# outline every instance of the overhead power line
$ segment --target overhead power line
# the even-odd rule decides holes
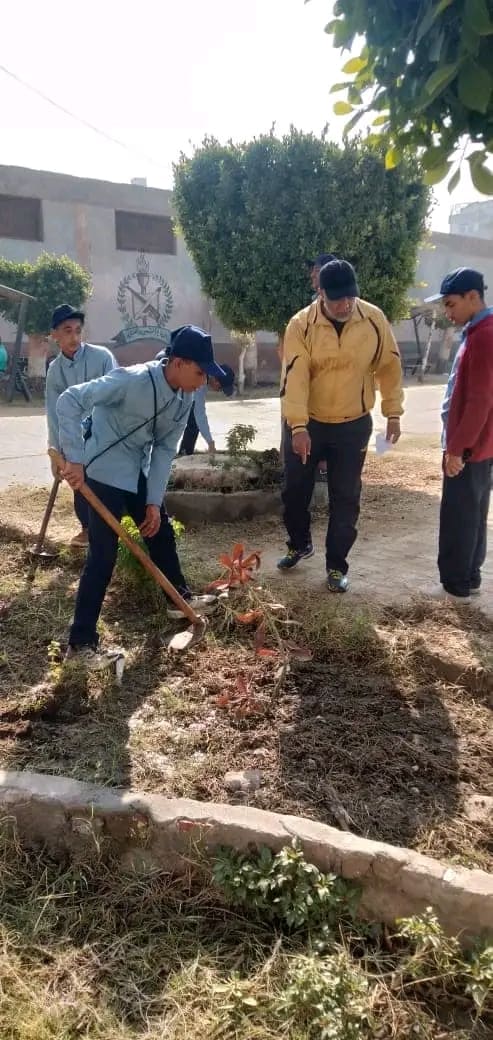
[[[130,153],[135,155],[159,167],[164,170],[169,170],[166,166],[154,158],[124,142],[71,111],[48,96],[41,90],[1,64],[0,65],[0,71],[2,72],[55,108],[100,136]]]

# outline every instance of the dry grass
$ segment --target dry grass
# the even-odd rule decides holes
[[[414,1035],[424,1040],[487,1040],[492,1023],[486,1010],[479,1021],[462,979],[463,961],[449,961],[447,951],[456,949],[442,939],[428,960],[400,940],[391,939],[379,928],[342,927],[326,939],[324,956],[317,956],[308,932],[286,933],[237,907],[233,909],[203,870],[191,866],[189,875],[178,880],[159,870],[145,876],[127,872],[99,854],[89,863],[54,862],[44,851],[26,850],[4,830],[0,834],[0,1034],[3,1040],[201,1040],[324,1040],[325,1035],[337,1040],[405,1040]],[[324,1033],[316,1019],[321,1000],[362,1014],[361,1023],[351,1029],[331,1016],[333,1031]],[[328,972],[321,989],[321,971]]]
[[[1,495],[0,512],[10,520],[0,533],[0,584],[9,612],[0,622],[1,649],[0,766],[65,774],[78,779],[205,799],[228,800],[223,781],[226,770],[259,767],[263,785],[249,800],[258,807],[307,815],[337,826],[341,803],[356,833],[415,848],[451,861],[488,868],[493,864],[492,816],[471,822],[466,809],[470,794],[493,795],[493,763],[491,655],[493,623],[446,606],[420,606],[407,611],[377,610],[343,601],[313,602],[302,591],[272,586],[301,624],[300,639],[314,650],[313,662],[295,667],[282,691],[276,691],[273,663],[254,658],[251,634],[241,629],[230,630],[219,615],[210,628],[207,640],[186,657],[170,659],[162,645],[170,629],[156,596],[120,573],[113,581],[102,616],[102,633],[108,642],[125,647],[128,665],[120,688],[98,678],[64,674],[56,663],[67,634],[81,561],[64,552],[50,568],[39,568],[33,587],[25,586],[27,553],[44,507],[47,492],[15,489]],[[413,454],[369,463],[366,494],[367,523],[371,524],[372,509],[391,518],[400,499],[399,480],[415,498],[416,516],[423,507],[423,490],[434,504],[429,481],[437,476],[433,456],[417,459]],[[219,573],[210,548],[210,530],[187,531],[180,550],[192,581],[198,586]],[[244,719],[217,703],[219,694],[235,688],[239,674],[248,682],[262,710]],[[55,544],[73,530],[70,496],[63,491],[49,530]],[[278,531],[277,524],[264,521],[248,526],[248,546],[262,548]],[[214,556],[245,533],[229,526],[214,528]],[[442,664],[458,654],[459,669],[452,679]]]

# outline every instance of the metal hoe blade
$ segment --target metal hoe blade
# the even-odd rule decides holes
[[[167,643],[167,649],[171,652],[183,652],[188,650],[199,642],[204,637],[207,627],[207,619],[202,616],[199,622],[178,633],[174,634]]]

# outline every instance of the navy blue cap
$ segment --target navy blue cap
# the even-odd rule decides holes
[[[449,295],[462,295],[470,291],[475,290],[483,297],[486,287],[484,281],[484,276],[477,270],[465,267],[461,267],[448,274],[442,281],[439,293],[425,299],[424,303],[433,303],[438,301]]]
[[[317,267],[322,268],[326,264],[336,259],[335,254],[325,253],[321,253],[323,254],[318,254],[315,258],[306,260],[308,266],[312,268]]]
[[[84,312],[67,304],[64,304],[57,307],[54,311],[52,317],[51,328],[54,329],[67,320],[78,319],[83,324],[85,320],[85,316]]]
[[[359,296],[359,289],[354,268],[347,260],[333,259],[322,267],[320,274],[320,289],[324,291],[329,300],[336,300],[346,298],[353,298]]]
[[[234,389],[235,374],[233,369],[228,364],[224,364],[220,366],[224,376],[216,376],[221,386],[222,391],[227,397],[231,397],[233,395]]]
[[[157,359],[177,357],[187,360],[193,361],[209,376],[216,378],[223,387],[223,382],[228,382],[225,370],[218,365],[214,358],[211,336],[198,327],[191,325],[185,325],[173,331],[170,338],[170,345],[156,355]]]

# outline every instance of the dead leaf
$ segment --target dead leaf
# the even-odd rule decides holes
[[[238,676],[236,683],[238,693],[242,697],[247,697],[249,692],[247,683],[243,676]]]
[[[279,658],[279,651],[271,648],[261,647],[256,652],[257,656],[265,658]]]
[[[265,621],[262,621],[255,633],[254,643],[257,651],[264,646],[266,637],[266,630]]]
[[[235,615],[235,620],[244,625],[250,625],[262,621],[264,614],[262,610],[258,609],[252,609],[244,613]]]
[[[219,707],[227,707],[231,700],[230,692],[226,692],[221,694],[217,697],[216,702]]]
[[[291,644],[286,644],[286,650],[290,657],[301,662],[308,662],[313,660],[313,653],[310,648]]]
[[[230,570],[233,566],[233,558],[227,555],[228,554],[224,554],[219,556],[219,562],[223,564],[223,566],[224,566]]]

